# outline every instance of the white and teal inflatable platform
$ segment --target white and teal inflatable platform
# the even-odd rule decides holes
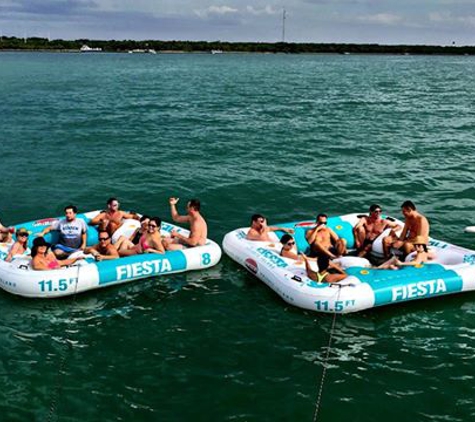
[[[53,298],[65,296],[145,278],[208,268],[217,264],[221,256],[221,250],[218,244],[208,239],[205,245],[176,251],[168,251],[164,254],[142,254],[110,260],[97,262],[91,257],[77,261],[74,265],[55,270],[45,271],[36,271],[31,268],[31,257],[17,257],[11,262],[5,261],[10,245],[0,242],[0,287],[10,293],[26,297],[37,298]],[[15,228],[24,227],[30,232],[29,241],[30,248],[34,237],[59,218],[48,218],[15,225]],[[122,226],[114,233],[113,240],[121,235],[130,236],[140,224],[135,220],[126,220]],[[163,221],[161,231],[163,236],[168,236],[173,229],[187,236],[190,231]],[[98,233],[95,227],[88,226],[87,241],[88,246],[98,243]],[[84,219],[87,223],[101,211],[93,211],[85,214],[78,214],[77,218]],[[51,232],[44,237],[48,241],[55,244],[57,233]]]
[[[284,233],[276,233],[275,242],[258,242],[245,240],[248,228],[241,228],[228,233],[223,240],[223,246],[225,253],[270,287],[283,299],[290,304],[306,309],[330,313],[349,313],[385,305],[395,304],[412,300],[432,298],[460,292],[475,290],[475,251],[430,238],[429,248],[437,255],[435,260],[417,267],[407,266],[397,270],[383,270],[370,268],[369,260],[350,256],[341,258],[340,262],[349,276],[338,284],[316,283],[307,277],[304,264],[280,256],[281,244],[278,240]],[[358,221],[358,213],[328,218],[328,225],[342,238],[346,239],[349,250],[354,246],[353,228]],[[314,225],[309,220],[282,224],[276,226],[294,228],[297,247],[300,252],[305,252],[309,246],[305,238],[305,232]],[[382,238],[387,233],[383,233],[374,243],[372,254],[382,256]]]

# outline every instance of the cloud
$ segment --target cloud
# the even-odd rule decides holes
[[[429,14],[429,19],[431,22],[443,24],[456,25],[460,25],[460,24],[472,27],[475,27],[475,15],[460,16],[456,16],[449,12],[434,12]]]
[[[194,10],[195,14],[200,17],[205,18],[211,15],[225,15],[234,14],[239,12],[238,9],[229,6],[223,5],[221,6],[211,6],[206,9],[204,9]]]
[[[388,13],[379,13],[377,14],[361,16],[357,18],[360,22],[367,23],[387,25],[395,25],[402,22],[403,18],[401,15]]]
[[[251,14],[254,15],[276,15],[281,13],[281,10],[277,9],[273,9],[271,5],[267,5],[264,7],[259,9],[252,6],[246,6],[246,11]]]

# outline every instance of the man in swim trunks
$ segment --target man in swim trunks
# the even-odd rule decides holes
[[[111,237],[109,233],[105,230],[99,230],[99,236],[98,234],[99,243],[91,247],[86,248],[84,253],[92,254],[97,261],[110,260],[119,258],[119,254],[115,246],[111,242]]]
[[[59,240],[57,244],[52,246],[52,250],[58,259],[64,259],[73,253],[79,250],[84,250],[86,246],[87,234],[87,226],[84,220],[76,218],[77,216],[77,207],[73,205],[69,205],[64,208],[65,215],[64,219],[57,220],[50,226],[46,228],[36,236],[43,237],[51,231],[59,231]]]
[[[246,239],[254,241],[265,241],[270,242],[274,241],[269,234],[270,232],[281,231],[286,232],[284,233],[294,234],[294,229],[282,227],[270,226],[267,225],[267,219],[260,214],[254,214],[251,218],[251,226],[247,234]]]
[[[359,257],[365,257],[372,249],[372,245],[375,239],[384,232],[387,228],[394,228],[398,227],[397,223],[381,218],[382,209],[378,204],[372,204],[369,209],[369,216],[362,216],[353,229],[355,240],[355,245]]]
[[[7,243],[11,242],[12,239],[11,234],[14,232],[14,228],[10,228],[3,226],[3,225],[0,221],[0,243]]]
[[[184,246],[191,247],[205,245],[207,240],[207,224],[204,218],[200,213],[201,206],[199,199],[191,199],[186,205],[187,215],[183,216],[179,214],[176,208],[179,198],[171,197],[169,201],[170,208],[173,221],[179,223],[186,223],[190,225],[190,232],[188,237],[180,233],[176,230],[172,230],[171,235],[172,240],[164,239],[165,249],[170,250],[183,249]]]
[[[138,215],[119,210],[119,202],[117,198],[112,197],[108,199],[107,204],[107,210],[100,213],[89,222],[90,225],[98,225],[98,230],[105,230],[112,236],[115,231],[122,225],[124,219],[134,219],[139,220]]]
[[[422,237],[423,241],[427,244],[429,239],[430,226],[427,218],[418,212],[414,203],[410,201],[405,201],[400,208],[405,218],[405,223],[401,234],[399,237],[393,230],[388,236],[383,239],[383,247],[385,258],[389,257],[391,248],[393,248],[401,251],[403,255],[403,258],[413,251],[415,250],[414,243],[415,239]]]
[[[310,252],[309,256],[313,257],[326,256],[330,259],[334,259],[345,255],[347,252],[345,239],[341,239],[333,230],[327,227],[328,218],[326,214],[319,214],[316,219],[316,224],[315,228],[308,230],[306,234],[306,239],[310,246]]]

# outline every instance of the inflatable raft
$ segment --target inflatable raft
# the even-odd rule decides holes
[[[10,293],[26,297],[37,298],[55,298],[132,281],[164,274],[169,274],[208,268],[217,264],[221,256],[221,248],[214,242],[209,239],[205,245],[181,250],[169,251],[164,254],[142,254],[97,262],[90,256],[85,259],[76,261],[74,265],[55,270],[45,271],[36,271],[31,268],[31,257],[15,257],[12,262],[5,262],[11,244],[0,244],[0,287]],[[47,218],[26,223],[18,224],[14,228],[25,227],[30,233],[28,242],[30,247],[36,234],[41,232],[59,218]],[[130,236],[140,224],[135,220],[126,220],[122,226],[114,233],[113,241],[121,235]],[[169,236],[172,230],[176,230],[187,236],[189,231],[175,225],[163,222],[161,228],[162,236]],[[96,227],[88,226],[87,245],[90,246],[98,243],[98,233]],[[76,216],[88,222],[101,211],[94,211],[84,214],[79,214]],[[46,241],[54,244],[57,240],[58,233],[53,231],[45,236]]]
[[[227,234],[222,242],[225,253],[270,287],[283,299],[290,304],[309,310],[330,313],[349,313],[371,308],[414,300],[441,296],[466,291],[475,290],[475,251],[467,249],[434,239],[429,239],[429,247],[435,254],[435,260],[418,266],[406,266],[396,270],[372,269],[367,259],[349,256],[340,258],[340,263],[348,274],[347,278],[338,283],[332,284],[315,282],[307,277],[304,264],[280,256],[282,245],[278,239],[284,234],[277,232],[274,242],[259,242],[246,240],[247,228],[240,228]],[[354,248],[353,228],[359,220],[357,213],[341,216],[328,218],[328,225],[342,238],[346,239],[348,248]],[[306,252],[309,246],[305,237],[306,231],[314,226],[314,222],[302,221],[275,225],[281,227],[290,227],[295,229],[294,235],[299,252]],[[372,255],[382,257],[382,238],[388,234],[384,232],[373,244]],[[392,219],[397,222],[402,226],[402,222]]]

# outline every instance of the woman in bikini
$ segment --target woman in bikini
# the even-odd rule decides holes
[[[31,252],[32,260],[32,266],[34,270],[54,270],[62,268],[60,267],[71,265],[81,258],[73,258],[62,260],[58,260],[52,251],[48,251],[50,244],[45,241],[43,237],[39,237],[34,240],[33,245]]]
[[[5,260],[6,262],[10,262],[16,257],[20,256],[29,255],[28,240],[29,232],[23,227],[16,230],[16,242],[12,246]]]
[[[149,221],[147,230],[140,238],[138,244],[131,247],[125,248],[119,251],[120,256],[127,256],[145,253],[152,253],[165,254],[165,248],[162,239],[160,231],[161,223],[161,219],[158,217],[152,217]]]

